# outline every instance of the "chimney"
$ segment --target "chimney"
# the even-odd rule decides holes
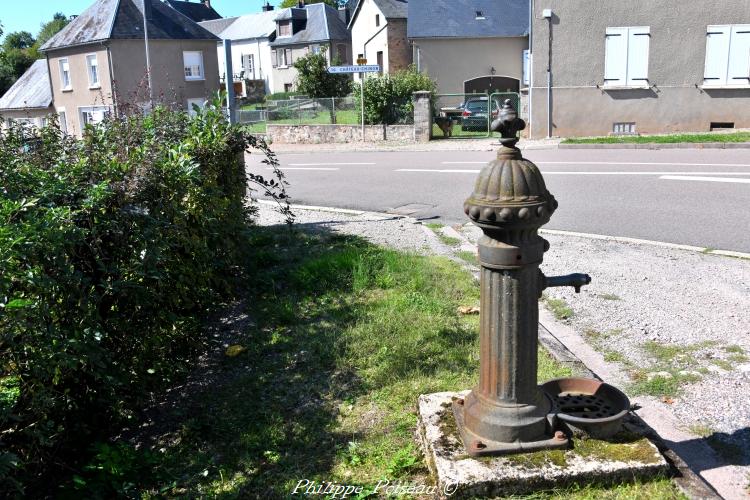
[[[265,12],[266,12],[274,10],[274,6],[270,5],[269,1],[268,3],[267,1],[264,6],[263,4],[262,11]]]
[[[151,0],[143,0],[144,10],[144,15],[145,19],[149,21],[153,20],[153,18],[152,5]]]
[[[350,11],[348,6],[338,7],[339,17],[347,26],[349,24],[351,17]]]
[[[305,0],[298,0],[298,8],[305,8]]]
[[[207,8],[211,8],[211,0],[205,0],[204,3]]]

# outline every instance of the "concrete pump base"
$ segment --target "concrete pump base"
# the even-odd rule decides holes
[[[446,392],[419,396],[418,406],[418,435],[427,462],[443,498],[495,497],[516,494],[525,494],[575,483],[614,483],[668,473],[669,467],[667,462],[652,442],[642,435],[624,431],[607,441],[589,438],[572,438],[572,449],[547,450],[521,454],[489,457],[472,457],[467,454],[458,431],[452,409],[452,400],[457,397],[465,397],[469,390],[460,393]]]

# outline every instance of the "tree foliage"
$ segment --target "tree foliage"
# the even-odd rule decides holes
[[[351,81],[349,75],[343,74],[334,74],[328,73],[328,66],[325,52],[322,50],[320,54],[310,53],[296,60],[293,65],[297,69],[298,73],[296,85],[297,91],[312,98],[339,97],[343,97],[347,95],[351,92]],[[334,66],[340,63],[336,60],[334,60]]]
[[[0,333],[0,497],[55,498],[59,492],[46,479],[57,463],[74,472],[85,460],[89,445],[128,420],[151,396],[190,367],[206,339],[199,321],[232,295],[237,286],[246,279],[250,208],[244,204],[247,182],[242,155],[249,150],[260,151],[277,176],[271,180],[252,175],[249,180],[283,204],[285,183],[276,160],[263,141],[226,122],[218,99],[191,119],[186,113],[157,107],[148,115],[111,117],[95,127],[88,126],[81,141],[65,136],[54,121],[36,133],[17,123],[0,132]]]
[[[417,91],[429,91],[433,93],[437,90],[436,83],[425,73],[418,72],[413,64],[408,69],[399,71],[393,74],[386,74],[375,76],[365,76],[364,85],[365,120],[368,124],[389,124],[410,122],[413,118],[413,107],[412,94]],[[360,84],[355,84],[355,96],[360,97]]]

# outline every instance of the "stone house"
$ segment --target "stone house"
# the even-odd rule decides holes
[[[44,44],[40,49],[46,56],[53,100],[56,111],[70,134],[80,136],[85,125],[98,123],[109,113],[123,111],[128,105],[147,106],[153,95],[153,101],[191,110],[193,104],[202,105],[209,96],[220,89],[216,45],[217,37],[159,0],[98,0]],[[144,35],[144,15],[147,21],[152,87],[149,93],[146,42]]]
[[[198,0],[194,3],[188,0],[165,0],[165,3],[183,15],[195,22],[200,22],[220,19],[223,17],[211,7],[211,0]]]
[[[273,76],[270,43],[275,40],[277,28],[275,20],[278,14],[269,6],[265,6],[263,12],[198,23],[203,27],[216,35],[219,39],[232,41],[232,58],[233,76],[238,97],[248,97],[249,93],[248,82],[262,81],[261,94],[270,93],[273,86]],[[222,80],[226,77],[223,42],[218,42],[217,49],[219,72]]]
[[[352,14],[348,27],[351,31],[353,52],[356,58],[367,58],[367,64],[379,64],[383,73],[392,73],[407,68],[412,62],[412,50],[407,37],[407,25],[408,5],[407,0],[359,0]],[[355,80],[359,80],[359,74],[355,74]]]
[[[52,102],[51,84],[46,60],[41,59],[34,62],[30,68],[22,75],[0,99],[0,120],[12,120],[25,123],[39,127],[44,126],[49,115],[55,112]]]
[[[292,66],[295,61],[311,52],[316,53],[325,52],[329,65],[337,61],[343,64],[352,64],[351,35],[341,13],[324,3],[306,5],[300,0],[299,7],[287,8],[279,11],[275,19],[276,25],[276,36],[274,41],[270,43],[272,67],[272,92],[289,92],[294,90],[297,74],[297,70]]]
[[[694,131],[750,126],[750,3],[746,0],[728,0],[707,5],[699,2],[634,0],[627,2],[536,0],[532,21],[532,136],[577,136]],[[548,101],[548,61],[551,69]]]
[[[524,54],[528,47],[529,23],[529,0],[409,0],[407,35],[413,46],[413,58],[418,70],[428,73],[437,83],[439,93],[467,93],[501,91],[519,92],[523,83]]]

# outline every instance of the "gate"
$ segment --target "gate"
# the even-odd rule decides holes
[[[432,103],[433,113],[433,122],[431,134],[431,139],[468,139],[487,138],[493,135],[490,131],[490,124],[498,115],[504,101],[509,98],[517,110],[519,108],[520,98],[518,93],[508,92],[497,92],[492,94],[482,93],[473,93],[439,94],[435,96]]]

